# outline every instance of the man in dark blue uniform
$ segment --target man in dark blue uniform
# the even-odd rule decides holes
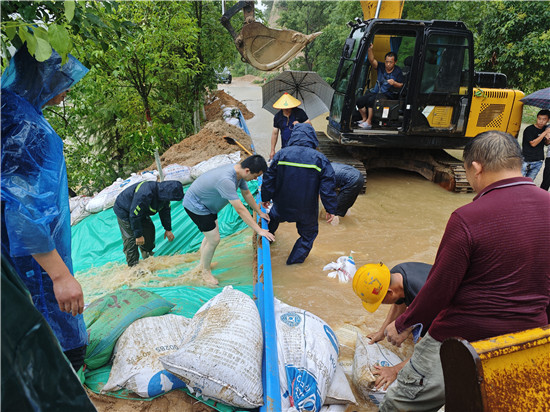
[[[295,125],[287,146],[276,153],[270,166],[264,176],[261,191],[263,205],[267,208],[269,200],[273,200],[273,204],[269,213],[270,220],[268,228],[273,235],[282,221],[295,222],[300,237],[296,242],[287,260],[286,264],[302,263],[307,257],[318,234],[318,215],[319,211],[318,200],[319,195],[327,213],[327,222],[331,222],[336,212],[336,200],[334,171],[328,159],[316,149],[318,142],[315,131],[311,125],[299,123]]]
[[[364,178],[360,171],[351,166],[335,162],[331,162],[335,175],[336,187],[338,191],[337,198],[337,206],[336,215],[341,217],[345,216],[349,208],[351,208],[355,202],[364,185]]]
[[[155,242],[155,226],[150,217],[158,212],[165,233],[164,238],[171,242],[174,238],[171,225],[170,201],[178,201],[183,199],[183,185],[177,181],[154,182],[150,181],[143,181],[128,187],[116,199],[113,209],[116,215],[123,240],[123,249],[129,267],[136,265],[139,260],[139,248],[144,259],[154,254]]]

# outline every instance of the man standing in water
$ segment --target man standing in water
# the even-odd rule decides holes
[[[270,200],[274,202],[269,213],[269,231],[274,234],[281,222],[296,222],[296,226],[299,236],[287,260],[287,265],[303,263],[311,251],[314,241],[318,234],[318,201],[319,195],[327,212],[326,217],[328,224],[333,220],[337,204],[336,199],[334,171],[328,159],[316,149],[318,142],[314,128],[309,124],[297,124],[294,128],[287,147],[276,153],[271,164],[264,177],[261,193],[264,207],[268,208]]]
[[[211,274],[211,264],[214,253],[220,241],[220,235],[217,220],[217,213],[229,203],[248,226],[252,228],[258,235],[266,237],[269,241],[274,241],[274,235],[259,226],[241,201],[237,193],[237,188],[241,188],[241,193],[247,204],[263,218],[269,221],[269,216],[261,210],[250,191],[246,182],[253,180],[262,175],[268,169],[265,159],[259,155],[253,155],[238,164],[231,164],[218,167],[207,172],[198,177],[191,185],[185,194],[183,205],[189,216],[197,226],[204,236],[200,249],[201,254],[200,267],[204,282],[211,285],[218,285],[218,280]]]
[[[411,359],[398,374],[396,385],[389,388],[380,411],[404,410],[413,411],[438,410],[445,402],[444,378],[439,353],[441,344],[445,339],[458,336],[471,342],[526,329],[547,326],[550,309],[550,254],[541,251],[542,245],[550,245],[550,220],[546,214],[550,208],[550,193],[537,188],[531,179],[521,176],[522,154],[518,143],[510,134],[491,130],[480,134],[467,143],[463,155],[467,179],[478,194],[471,203],[456,210],[450,217],[432,268],[426,282],[408,309],[384,330],[389,343],[399,346],[413,330],[428,328],[428,333],[415,347]]]

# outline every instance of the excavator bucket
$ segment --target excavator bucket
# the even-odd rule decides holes
[[[255,22],[244,25],[239,36],[242,38],[242,43],[238,43],[237,47],[244,60],[259,70],[268,71],[274,70],[280,67],[295,57],[308,44],[321,34],[321,32],[305,35],[299,32],[291,30],[270,29],[258,22]]]
[[[312,41],[322,33],[320,32],[306,35],[296,31],[292,30],[271,29],[254,20],[254,1],[241,1],[226,12],[222,17],[221,22],[233,37],[237,48],[242,57],[242,60],[263,71],[270,71],[275,70],[282,66],[292,59]],[[230,18],[242,9],[245,17],[244,24],[239,34],[236,34],[230,23]]]

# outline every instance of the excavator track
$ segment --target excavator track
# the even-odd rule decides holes
[[[339,144],[330,140],[324,132],[316,131],[319,143],[318,150],[326,156],[329,161],[345,164],[353,167],[360,171],[364,178],[364,184],[360,193],[362,194],[366,192],[367,173],[364,163],[359,159],[354,158],[352,154],[347,147]]]
[[[347,164],[356,168],[364,175],[365,183],[362,193],[366,191],[366,182],[367,170],[377,168],[396,168],[416,172],[433,182],[438,184],[447,190],[462,193],[474,192],[466,178],[466,173],[462,162],[458,160],[443,150],[422,150],[384,149],[342,145],[330,139],[324,132],[316,131],[319,142],[319,150],[331,161]]]

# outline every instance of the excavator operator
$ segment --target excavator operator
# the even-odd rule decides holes
[[[376,98],[381,95],[389,99],[397,99],[397,89],[403,88],[404,80],[403,72],[400,67],[396,65],[397,61],[397,54],[391,51],[387,53],[386,52],[384,66],[381,66],[378,61],[374,58],[373,45],[371,44],[368,50],[367,56],[372,68],[377,70],[377,82],[374,88],[367,91],[364,95],[357,99],[356,104],[363,120],[359,124],[359,128],[367,130],[372,128],[373,108]]]

